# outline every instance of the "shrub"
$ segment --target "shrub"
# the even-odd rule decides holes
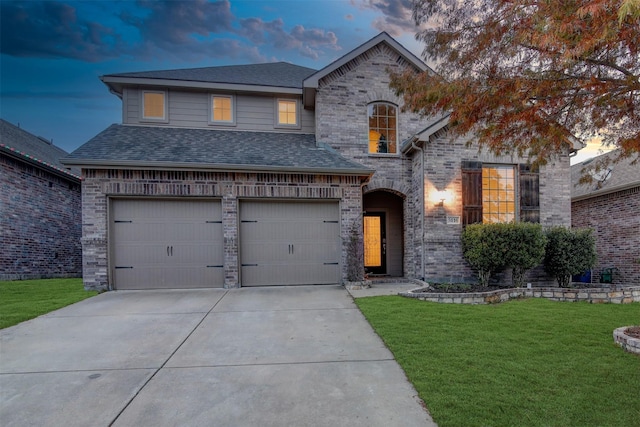
[[[502,224],[504,232],[507,234],[506,238],[509,246],[505,256],[505,265],[512,268],[512,282],[514,287],[522,287],[524,283],[524,276],[528,270],[542,263],[545,254],[546,238],[540,225],[531,223],[512,223],[508,224]]]
[[[347,280],[351,282],[361,282],[364,278],[364,272],[363,268],[364,256],[364,249],[360,231],[357,222],[354,222],[349,231],[349,235],[347,243]]]
[[[478,271],[479,281],[481,285],[488,286],[491,274],[504,268],[505,264],[505,254],[508,248],[508,242],[504,241],[505,234],[500,232],[500,224],[473,224],[467,226],[462,233],[462,237],[463,255],[472,267]]]
[[[513,268],[513,285],[520,288],[523,284],[525,272],[542,262],[545,250],[546,238],[540,225],[528,223],[498,223],[496,224],[475,224],[467,226],[462,234],[463,255],[472,267],[478,271],[480,283],[487,287],[491,274],[507,267]]]
[[[547,230],[546,234],[547,240],[544,261],[545,271],[555,277],[560,287],[568,287],[571,281],[571,276],[582,273],[595,265],[596,259],[595,240],[590,229],[570,229],[563,227],[554,227]]]

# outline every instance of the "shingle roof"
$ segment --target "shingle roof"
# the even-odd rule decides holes
[[[226,170],[250,170],[328,173],[335,174],[367,175],[374,172],[359,164],[344,158],[327,146],[317,146],[314,134],[235,131],[200,129],[133,126],[114,124],[70,154],[64,161],[65,164],[140,167],[196,168]]]
[[[574,165],[571,168],[571,177],[572,181],[571,194],[572,199],[581,199],[592,197],[640,185],[640,159],[636,164],[632,164],[635,157],[627,158],[614,163],[613,160],[617,158],[619,154],[619,150],[615,150],[610,152]],[[579,181],[584,174],[588,174],[597,164],[602,162],[609,162],[608,166],[596,173],[591,171],[592,182],[587,184],[580,184]]]
[[[294,88],[302,88],[302,83],[304,79],[316,72],[316,70],[283,62],[243,65],[235,66],[222,66],[199,68],[152,71],[110,74],[103,77],[116,77],[162,79],[199,82],[268,86]]]
[[[68,178],[75,180],[80,180],[80,170],[76,168],[69,170],[60,161],[61,158],[67,156],[67,152],[51,143],[24,130],[0,118],[0,151],[10,155],[19,159],[55,173],[62,174]]]

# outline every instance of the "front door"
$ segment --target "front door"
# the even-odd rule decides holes
[[[386,244],[385,221],[385,213],[381,212],[368,212],[364,214],[364,264],[366,272],[374,274],[386,274]]]

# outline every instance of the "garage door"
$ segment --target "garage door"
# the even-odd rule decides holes
[[[206,287],[222,287],[224,283],[223,248],[221,206],[220,201],[188,200],[147,200],[113,199],[111,206],[111,230],[114,283],[117,289],[199,288]]]
[[[240,207],[241,286],[320,284],[340,283],[340,259],[341,245],[339,219],[339,208],[337,202],[302,202],[242,201]]]

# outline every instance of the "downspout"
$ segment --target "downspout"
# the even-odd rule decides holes
[[[421,264],[421,280],[425,280],[425,215],[425,203],[426,203],[424,191],[425,189],[425,185],[424,181],[425,177],[425,161],[424,150],[415,144],[413,139],[411,143],[412,148],[420,151],[422,157],[421,166],[421,180],[420,178],[422,197],[420,198],[421,202],[421,245],[422,249]]]

